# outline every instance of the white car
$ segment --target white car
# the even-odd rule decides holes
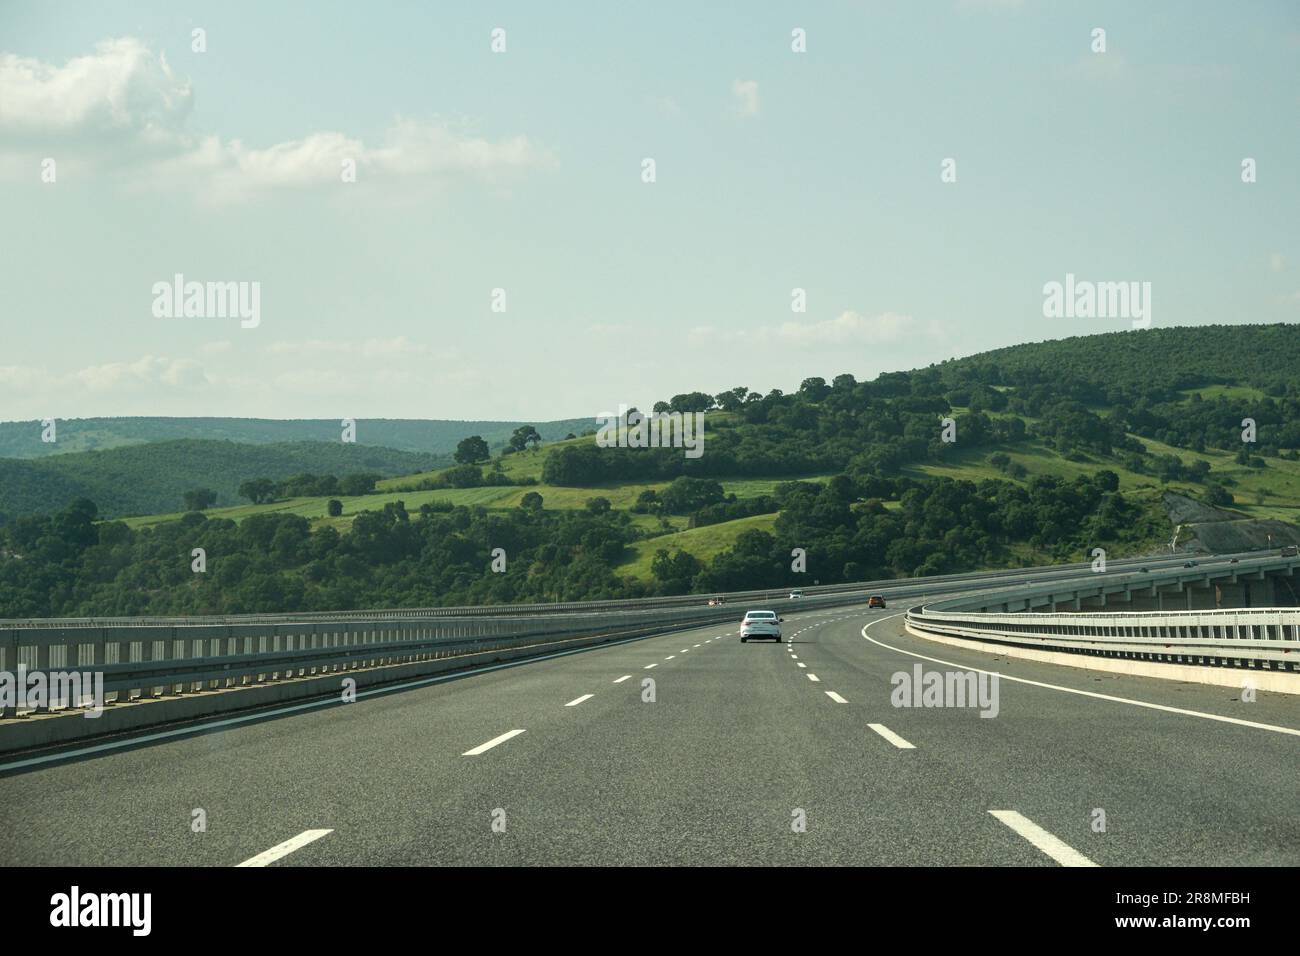
[[[779,643],[783,640],[780,625],[782,620],[774,611],[766,610],[754,610],[746,612],[741,624],[741,641],[746,642],[751,639],[772,639]]]
[[[803,589],[793,589],[789,592],[788,599],[799,599],[803,598],[804,594]]]

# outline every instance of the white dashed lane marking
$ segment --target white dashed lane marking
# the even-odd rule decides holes
[[[618,684],[631,678],[632,675],[624,675],[619,678],[613,681],[614,684]]]
[[[566,707],[574,707],[591,698],[595,695],[589,693],[581,696],[565,704]]]
[[[298,849],[334,831],[330,829],[314,829],[305,831],[294,837],[237,865],[237,867],[264,867],[284,857]]]
[[[521,734],[526,731],[523,729],[516,729],[505,733],[485,743],[462,754],[464,756],[477,756]]]
[[[915,749],[914,745],[909,742],[883,725],[878,723],[869,723],[868,727],[896,747],[900,749]]]
[[[990,814],[1010,828],[1052,859],[1063,866],[1078,867],[1096,867],[1096,864],[1068,845],[1019,813],[1011,810],[989,810]]]
[[[833,691],[826,691],[827,696],[837,703],[842,704],[846,704],[847,700],[837,693]]]

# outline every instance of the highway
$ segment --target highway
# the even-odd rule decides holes
[[[105,866],[579,865],[1300,865],[1300,701],[1269,693],[1248,704],[1233,690],[1034,663],[930,642],[902,631],[902,606],[797,612],[781,605],[788,643],[739,643],[737,621],[371,694],[353,703],[315,707],[23,768],[0,767],[0,860],[9,865]],[[981,718],[977,708],[899,708],[891,705],[891,674],[979,667],[1002,674],[997,717]],[[206,831],[191,832],[199,808],[206,814]],[[1094,832],[1095,809],[1105,813],[1105,832]]]

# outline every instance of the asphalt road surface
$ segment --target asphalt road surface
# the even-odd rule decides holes
[[[358,700],[18,769],[0,767],[0,862],[6,865],[287,866],[518,864],[687,865],[1298,865],[1300,856],[1300,699],[1267,693],[1245,703],[1239,691],[1027,662],[913,638],[901,629],[901,608],[794,612],[784,605],[786,643],[740,643],[737,621],[376,694]],[[996,717],[980,717],[980,707],[895,707],[891,676],[920,664],[926,672],[978,668],[999,673]]]

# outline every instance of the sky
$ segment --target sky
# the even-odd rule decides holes
[[[1152,326],[1300,321],[1300,3],[1050,3],[1043,0],[919,0],[895,3],[626,3],[58,2],[2,1],[0,21],[0,420],[128,415],[548,420],[589,415],[694,391],[796,389],[806,376],[865,378],[1021,342],[1130,329],[1129,317],[1046,317],[1044,284],[1077,280],[1148,283]],[[258,302],[256,321],[196,299],[195,314],[163,299],[179,273],[183,282],[232,283]]]

